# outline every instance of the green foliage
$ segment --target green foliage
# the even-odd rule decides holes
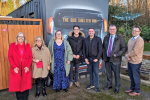
[[[127,43],[128,45],[128,42],[130,38],[125,38],[126,45]]]
[[[148,41],[146,42],[150,41],[150,29],[147,24],[148,23],[143,24],[145,23],[140,23],[141,20],[140,19],[139,21],[140,17],[136,18],[133,20],[128,21],[126,26],[126,21],[124,21],[111,17],[114,15],[115,15],[119,14],[123,12],[127,12],[127,8],[123,6],[117,6],[119,5],[113,6],[114,5],[109,5],[109,9],[108,18],[109,19],[108,23],[109,25],[114,24],[117,26],[118,31],[117,33],[125,37],[130,38],[132,37],[132,29],[134,25],[138,25],[142,26],[142,30],[141,35],[143,37],[144,41]],[[127,27],[127,31],[126,29]]]
[[[120,13],[125,12],[126,8],[125,7],[121,7],[117,5],[116,6],[110,5],[109,4],[108,15],[108,20],[109,18],[108,24],[111,25],[109,24],[114,24],[118,27],[124,23],[124,21],[111,17],[114,15],[116,15]]]
[[[126,27],[124,26],[120,26],[119,28],[118,26],[118,30],[117,34],[119,34],[124,37],[131,38],[132,36],[132,31],[133,27],[131,26],[132,27],[128,26],[127,31],[126,33]],[[149,26],[144,25],[140,28],[142,28],[142,31],[140,35],[144,40],[144,41],[149,42],[150,40],[150,28],[147,27]]]
[[[19,0],[16,0],[15,4],[16,2],[16,8],[20,7],[19,6]]]
[[[7,0],[9,1],[2,4],[2,0],[0,0],[0,15],[5,16],[13,11],[17,8],[19,7],[19,0],[17,0],[15,1],[16,5],[16,8],[14,8],[14,4],[13,0]],[[31,0],[26,0],[26,2],[29,1]]]
[[[144,41],[148,41],[146,42],[150,41],[150,28],[149,28],[145,25],[143,25],[142,28],[141,36],[143,37]]]
[[[124,37],[125,36],[125,32],[126,32],[124,27],[122,25],[118,30],[118,32],[117,33],[122,36]]]
[[[144,51],[150,51],[150,43],[149,42],[145,42],[144,45]]]
[[[8,2],[9,12],[12,12],[14,9],[14,5],[13,0],[8,0]]]
[[[132,36],[132,27],[129,27],[127,30],[127,37],[131,38]]]
[[[142,28],[142,31],[140,35],[144,40],[145,41],[144,46],[144,51],[150,51],[150,41],[149,43],[150,39],[150,28],[149,28],[145,25],[144,25],[140,28]],[[132,36],[132,31],[133,27],[128,27],[127,33],[128,33],[126,36],[126,38],[124,38],[127,44],[129,40]],[[118,34],[122,35],[123,36],[124,36],[125,28],[126,27],[121,26],[118,30]]]

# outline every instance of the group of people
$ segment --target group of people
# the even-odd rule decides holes
[[[109,34],[104,37],[103,44],[100,37],[96,36],[94,28],[89,28],[88,32],[89,36],[84,39],[84,33],[80,31],[80,27],[76,24],[73,29],[69,34],[67,40],[64,40],[61,30],[56,31],[53,39],[49,41],[48,47],[46,47],[42,37],[38,35],[35,39],[34,44],[32,50],[26,39],[24,33],[20,32],[16,38],[16,42],[11,44],[9,48],[8,54],[8,58],[10,63],[10,71],[9,92],[16,92],[17,100],[28,100],[29,91],[32,87],[32,78],[35,79],[36,86],[36,90],[35,97],[40,97],[40,91],[41,87],[43,96],[47,96],[45,82],[47,76],[49,72],[52,73],[53,79],[53,89],[59,92],[62,88],[65,92],[69,92],[68,87],[72,87],[74,84],[78,88],[80,88],[79,77],[79,73],[80,59],[84,59],[88,67],[88,70],[90,74],[90,83],[86,89],[90,89],[94,88],[97,93],[101,92],[99,88],[99,60],[102,58],[105,63],[105,66],[107,74],[107,86],[103,90],[107,90],[112,88],[112,71],[114,72],[115,80],[115,93],[119,93],[120,81],[120,70],[121,62],[123,54],[125,54],[125,56],[128,61],[128,70],[131,81],[131,85],[130,89],[125,91],[130,94],[129,95],[133,96],[140,95],[140,69],[142,62],[142,57],[143,53],[144,43],[143,39],[140,37],[141,29],[139,26],[134,26],[132,33],[133,37],[129,41],[127,46],[123,37],[117,34],[117,29],[115,25],[111,25],[109,28]],[[73,82],[73,75],[75,78],[75,82]],[[73,73],[73,68],[75,68],[75,73]]]
[[[114,72],[115,82],[115,91],[113,92],[117,93],[119,92],[120,82],[120,68],[123,54],[125,53],[125,56],[128,61],[128,71],[131,82],[131,84],[130,89],[125,91],[127,93],[131,96],[141,95],[140,94],[140,68],[142,64],[143,51],[144,47],[144,42],[140,34],[142,30],[140,26],[134,26],[132,32],[132,37],[128,42],[127,47],[125,41],[120,35],[116,34],[117,33],[117,29],[115,25],[111,25],[109,28],[109,34],[106,36],[105,37],[103,43],[103,59],[105,62],[105,66],[107,74],[107,87],[103,89],[106,90],[113,88],[112,87],[112,71]]]

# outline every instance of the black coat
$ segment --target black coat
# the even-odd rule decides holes
[[[92,41],[92,51],[91,49],[92,53],[92,58],[95,59],[99,59],[97,60],[101,59],[102,55],[103,51],[102,53],[103,48],[101,38],[97,36],[94,36],[93,40]],[[88,60],[89,56],[89,50],[88,52],[89,48],[90,36],[88,36],[88,37],[84,39],[83,48],[83,55],[84,59],[87,58]]]
[[[74,55],[80,55],[80,58],[78,59],[74,59],[72,60],[76,63],[80,63],[81,58],[83,54],[82,55],[83,43],[84,37],[84,33],[80,31],[79,33],[78,42],[77,40],[74,36],[74,32],[72,30],[69,34],[69,35],[67,39],[72,49]]]
[[[127,48],[127,46],[123,37],[119,35],[116,34],[113,45],[110,59],[110,62],[121,62],[122,60],[122,55],[126,52]],[[111,34],[106,35],[103,41],[103,60],[106,61],[107,61],[107,51],[109,43],[109,39],[110,35]],[[116,57],[114,55],[115,53]]]

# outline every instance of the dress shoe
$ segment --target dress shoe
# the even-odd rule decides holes
[[[113,88],[111,87],[113,86],[104,88],[104,90],[107,90]]]
[[[133,92],[133,90],[129,89],[129,90],[124,91],[127,93]]]
[[[115,93],[119,93],[119,89],[115,89],[114,92]]]
[[[140,93],[132,92],[128,94],[131,96],[135,96],[140,95]]]
[[[68,89],[64,89],[65,92],[69,92],[69,90]]]

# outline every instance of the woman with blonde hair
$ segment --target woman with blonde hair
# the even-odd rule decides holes
[[[27,42],[25,36],[22,32],[17,33],[16,42],[10,44],[9,50],[8,53],[8,57],[10,64],[10,71],[9,88],[9,92],[16,92],[16,94],[17,100],[28,100],[29,90],[30,89],[32,88],[31,71],[32,55],[31,49],[29,44]]]
[[[60,92],[60,89],[62,89],[66,92],[68,92],[68,89],[67,89],[69,85],[69,75],[68,77],[70,70],[70,60],[71,62],[73,58],[73,54],[71,48],[69,44],[66,40],[64,40],[62,33],[60,30],[57,30],[55,34],[54,39],[50,41],[48,47],[51,53],[52,60],[51,65],[51,70],[50,70],[53,75],[53,89],[57,91],[55,92]]]
[[[40,87],[42,87],[42,92],[43,96],[47,96],[46,92],[45,83],[45,79],[47,76],[50,69],[51,58],[49,49],[45,46],[43,39],[41,36],[37,36],[35,39],[34,44],[32,50],[33,57],[32,68],[32,76],[36,81],[36,93],[35,97],[39,97],[40,95]]]

